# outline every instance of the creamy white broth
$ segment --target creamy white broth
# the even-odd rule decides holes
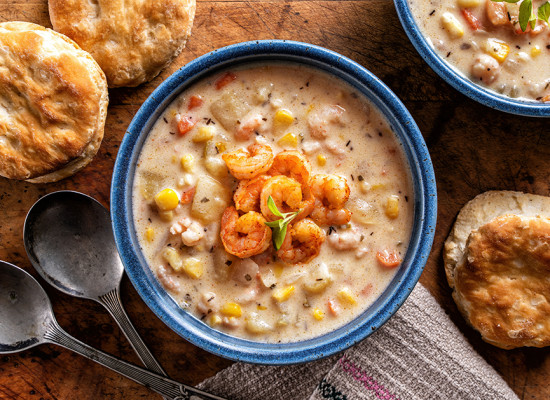
[[[147,139],[139,158],[134,185],[134,217],[141,248],[152,270],[177,303],[207,324],[232,335],[263,342],[292,342],[320,335],[345,324],[367,308],[385,289],[399,267],[383,267],[376,257],[378,252],[393,251],[401,258],[405,255],[412,227],[414,198],[410,175],[401,146],[384,118],[361,94],[340,80],[308,67],[290,64],[271,64],[231,70],[230,82],[221,89],[215,88],[224,72],[198,82],[179,96],[157,121]],[[321,225],[326,237],[318,256],[306,264],[288,264],[281,261],[272,249],[244,260],[226,252],[220,238],[220,219],[225,208],[233,204],[232,195],[238,180],[229,174],[221,155],[247,146],[252,143],[268,144],[275,155],[284,150],[297,150],[305,153],[312,166],[311,174],[336,174],[346,179],[351,193],[345,207],[352,212],[351,222],[343,226]],[[181,200],[173,211],[160,212],[153,197],[166,188],[174,190]],[[199,122],[184,136],[179,135],[177,123],[183,116]],[[288,111],[293,120],[289,123],[274,122],[276,113],[281,110]],[[235,133],[250,122],[255,128],[248,139]],[[188,110],[192,95],[201,95],[202,106]],[[191,187],[197,187],[192,204],[182,204]],[[326,130],[326,138],[316,138],[311,135],[319,126]],[[330,116],[336,105],[344,110],[336,119]],[[193,154],[193,168],[180,160]],[[199,141],[205,133],[215,135],[211,140]],[[392,213],[397,202],[398,215]],[[190,233],[184,239],[181,231]]]
[[[411,11],[421,31],[441,57],[445,61],[476,83],[510,97],[538,101],[550,101],[550,32],[546,23],[540,20],[534,32],[521,33],[517,19],[520,4],[495,3],[490,0],[409,0]],[[478,23],[480,28],[474,29],[468,21],[467,14],[472,15],[474,27]],[[535,11],[543,0],[532,0]],[[503,7],[503,18],[499,19],[499,7]]]

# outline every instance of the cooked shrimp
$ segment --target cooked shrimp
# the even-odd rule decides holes
[[[279,153],[275,156],[272,167],[268,172],[268,174],[273,176],[280,175],[284,175],[294,179],[303,185],[308,185],[311,172],[311,166],[308,160],[304,154],[298,151],[292,150],[287,150]]]
[[[276,205],[278,210],[282,213],[294,212],[300,210],[300,213],[295,217],[295,221],[306,217],[312,211],[315,200],[307,186],[303,186],[296,180],[283,175],[279,175],[270,178],[263,186],[260,197],[260,204],[261,212],[268,221],[273,221],[280,218],[272,213],[269,209],[267,202],[269,197],[271,196]]]
[[[229,170],[234,177],[238,179],[251,179],[269,170],[273,163],[273,155],[271,147],[267,145],[257,144],[252,144],[248,146],[247,151],[241,149],[231,152],[223,154],[222,158],[225,162]]]
[[[486,84],[492,83],[498,76],[500,72],[500,65],[498,61],[492,57],[486,54],[482,54],[477,58],[472,66],[472,73],[473,77]]]
[[[306,218],[295,223],[288,229],[284,240],[277,254],[280,259],[287,263],[295,264],[300,263],[307,263],[317,256],[325,239],[325,232],[311,220]]]
[[[264,123],[265,119],[261,114],[257,113],[252,113],[245,116],[238,127],[235,133],[235,137],[239,140],[248,140],[255,131]]]
[[[349,197],[350,193],[350,189],[345,178],[335,175],[318,174],[312,177],[311,182],[311,189],[315,199],[314,208],[310,215],[313,220],[320,225],[328,225],[332,224],[341,225],[348,223],[351,218],[351,212],[343,208]]]
[[[498,3],[491,0],[486,0],[486,11],[487,17],[492,24],[496,26],[503,25],[511,24],[508,14],[507,8],[504,3]]]
[[[261,253],[267,249],[271,243],[272,233],[270,228],[265,225],[266,220],[261,214],[251,211],[239,217],[237,210],[233,207],[227,207],[222,216],[220,236],[225,249],[229,253],[241,258],[246,258]]]
[[[336,105],[326,105],[318,109],[311,112],[308,117],[308,123],[310,131],[312,137],[319,139],[323,139],[328,135],[327,128],[330,123],[331,124],[342,123],[342,116],[345,111],[343,107]]]
[[[236,209],[243,212],[255,211],[260,213],[260,197],[261,191],[265,183],[271,176],[265,175],[261,175],[249,180],[241,180],[234,194],[233,199],[234,200]]]

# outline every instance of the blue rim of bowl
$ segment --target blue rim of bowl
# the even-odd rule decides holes
[[[408,4],[408,0],[394,0],[395,5],[399,19],[406,33],[413,45],[421,56],[434,71],[449,84],[460,92],[474,100],[486,106],[505,112],[518,115],[536,117],[550,117],[550,104],[533,101],[517,99],[502,95],[481,86],[475,83],[441,58],[425,38],[416,22]]]
[[[387,321],[405,301],[420,277],[430,252],[433,240],[437,213],[437,197],[434,173],[427,147],[414,120],[395,94],[376,77],[362,66],[335,52],[306,43],[278,40],[267,40],[240,43],[219,49],[198,58],[184,66],[160,84],[145,102],[134,117],[120,146],[114,169],[111,191],[111,215],[116,243],[130,280],[146,304],[162,321],[183,338],[203,349],[229,359],[260,364],[291,364],[316,360],[341,351],[363,340]],[[263,343],[237,338],[215,330],[180,308],[162,287],[150,270],[140,249],[134,228],[131,195],[136,162],[146,134],[168,104],[187,87],[203,77],[242,63],[258,63],[280,61],[303,64],[326,71],[343,79],[363,93],[382,112],[402,144],[410,166],[415,195],[415,224],[408,250],[401,266],[389,286],[371,306],[351,322],[336,330],[312,339],[288,343]]]

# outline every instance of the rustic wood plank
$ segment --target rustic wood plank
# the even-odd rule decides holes
[[[425,64],[409,42],[397,18],[392,1],[385,0],[317,1],[313,0],[279,1],[199,1],[193,34],[185,50],[168,69],[151,82],[136,88],[111,90],[109,110],[104,141],[98,155],[88,167],[73,177],[54,184],[34,185],[0,178],[0,258],[17,264],[36,276],[25,254],[21,235],[24,218],[29,208],[41,195],[61,189],[79,190],[93,196],[108,207],[111,175],[119,144],[131,119],[141,104],[160,82],[189,61],[216,48],[243,41],[274,38],[304,41],[332,49],[364,65],[383,80],[404,102],[417,122],[429,146],[437,178],[439,200],[438,223],[433,251],[421,279],[478,351],[504,378],[522,399],[550,398],[550,358],[547,349],[500,350],[481,341],[478,334],[466,325],[453,302],[443,273],[441,247],[461,206],[477,194],[490,189],[511,189],[550,195],[548,161],[550,157],[550,137],[544,120],[507,115],[479,105],[454,91]],[[11,399],[129,399],[151,398],[150,391],[94,363],[61,348],[46,345],[21,353],[0,358],[0,398]],[[167,328],[144,304],[128,279],[123,278],[122,299],[139,332],[171,377],[187,383],[195,384],[231,363],[192,346]],[[51,298],[60,324],[70,333],[90,344],[134,363],[138,360],[116,325],[98,304],[65,296],[44,284]],[[50,26],[46,0],[0,0],[0,21],[23,20]]]

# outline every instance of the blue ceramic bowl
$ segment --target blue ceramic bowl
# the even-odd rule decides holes
[[[289,364],[315,360],[343,350],[369,336],[394,314],[410,293],[421,275],[432,245],[436,220],[436,188],[434,174],[429,154],[422,137],[413,119],[400,101],[381,81],[360,65],[334,52],[305,43],[272,40],[241,43],[219,49],[200,57],[181,68],[161,84],[144,103],[133,119],[122,142],[115,165],[111,193],[111,213],[116,242],[128,275],[144,301],[163,322],[185,339],[210,352],[230,359],[263,364]],[[415,213],[411,241],[403,262],[389,286],[377,300],[357,318],[338,329],[316,338],[292,343],[270,344],[250,341],[234,337],[215,330],[179,307],[157,280],[149,268],[139,246],[133,222],[132,201],[132,189],[136,163],[143,145],[153,124],[169,104],[184,90],[198,80],[221,69],[244,63],[268,62],[283,61],[304,64],[327,72],[346,81],[365,95],[384,114],[404,147],[410,166],[414,183]]]
[[[477,84],[472,81],[466,76],[441,58],[423,35],[415,20],[408,3],[408,0],[394,0],[398,16],[405,31],[414,46],[421,56],[436,73],[455,89],[474,100],[482,104],[495,109],[506,112],[519,115],[538,117],[550,117],[550,103],[544,103],[533,101],[517,99],[502,95]]]

